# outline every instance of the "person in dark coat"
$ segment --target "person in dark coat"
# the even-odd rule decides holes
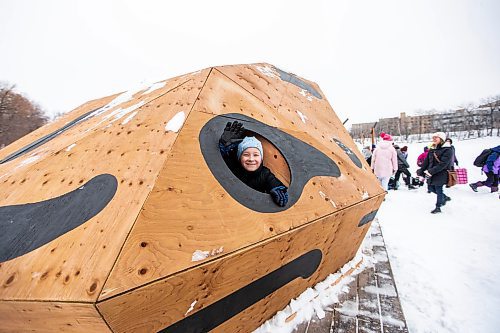
[[[437,132],[432,135],[433,145],[429,150],[428,154],[423,163],[421,168],[416,173],[426,177],[429,186],[429,190],[437,195],[436,205],[434,210],[431,211],[432,214],[441,213],[441,207],[445,205],[447,201],[451,201],[451,198],[445,195],[443,191],[443,186],[448,182],[448,174],[447,170],[449,169],[453,153],[449,143],[445,142],[446,136],[444,132]]]
[[[268,168],[263,165],[263,150],[261,142],[253,136],[249,137],[244,135],[245,130],[241,123],[235,121],[232,123],[228,122],[219,141],[219,149],[225,161],[228,166],[238,179],[253,189],[261,192],[270,194],[272,199],[278,206],[283,207],[287,204],[288,200],[287,188]]]
[[[491,152],[487,158],[485,163],[482,169],[482,173],[484,172],[488,178],[484,181],[477,181],[479,182],[469,184],[473,191],[478,192],[477,188],[483,186],[490,187],[491,192],[498,192],[498,188],[500,175],[500,144],[499,146],[491,148]]]
[[[407,184],[408,189],[416,189],[416,187],[411,184],[411,174],[409,170],[408,171],[409,165],[403,153],[399,147],[400,146],[394,145],[395,150],[396,149],[398,164],[398,168],[396,172],[394,177],[395,179],[395,185],[399,181],[400,175],[403,174],[407,177],[405,178],[404,179],[406,186]],[[394,187],[394,190],[397,190],[397,187]]]
[[[450,162],[450,170],[454,170],[456,164],[457,168],[459,165],[458,159],[456,157],[456,151],[454,145],[453,147],[453,142],[451,138],[447,138],[445,142],[448,142],[450,145],[452,150],[453,156],[452,154],[452,159]]]

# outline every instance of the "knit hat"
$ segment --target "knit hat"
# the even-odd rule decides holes
[[[444,143],[446,139],[446,134],[443,132],[436,132],[432,134],[432,137],[439,137]]]
[[[381,131],[380,137],[385,141],[392,141],[392,136],[386,133],[382,132]]]
[[[238,160],[240,160],[242,154],[246,149],[251,148],[256,148],[258,149],[260,153],[262,158],[263,158],[263,150],[261,142],[259,140],[252,136],[253,137],[245,137],[242,142],[238,145],[237,156]]]
[[[429,149],[428,145],[427,147],[426,145],[423,150],[425,151],[423,152],[427,152]]]

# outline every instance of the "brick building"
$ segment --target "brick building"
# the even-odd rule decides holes
[[[367,138],[371,136],[371,130],[375,125],[375,133],[385,132],[398,136],[407,136],[413,134],[431,133],[437,131],[451,132],[464,131],[475,131],[483,129],[500,129],[500,100],[489,104],[485,104],[471,110],[463,109],[439,113],[432,113],[414,116],[410,116],[402,112],[399,117],[381,118],[376,122],[353,124],[350,131],[351,135],[354,139]]]

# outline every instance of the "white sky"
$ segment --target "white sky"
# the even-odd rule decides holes
[[[127,90],[142,81],[156,81],[215,65],[262,62],[270,63],[318,83],[341,119],[350,118],[350,122],[374,121],[380,117],[396,116],[401,112],[413,113],[419,109],[448,109],[492,95],[500,94],[500,0],[448,0],[268,1],[160,1],[146,0],[98,1],[92,0],[56,1],[0,0],[0,80],[16,84],[18,88],[50,113],[69,111],[88,100]]]

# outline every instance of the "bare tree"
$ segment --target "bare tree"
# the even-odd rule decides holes
[[[36,129],[46,123],[47,119],[40,107],[21,94],[15,91],[15,85],[4,83],[0,83],[0,148],[12,142]]]
[[[493,136],[493,130],[496,124],[496,119],[498,116],[497,115],[500,111],[500,93],[499,95],[491,96],[487,97],[483,99],[482,100],[483,105],[479,107],[484,108],[487,113],[486,115],[487,119],[487,124],[489,125],[487,128],[487,135],[492,136]]]

